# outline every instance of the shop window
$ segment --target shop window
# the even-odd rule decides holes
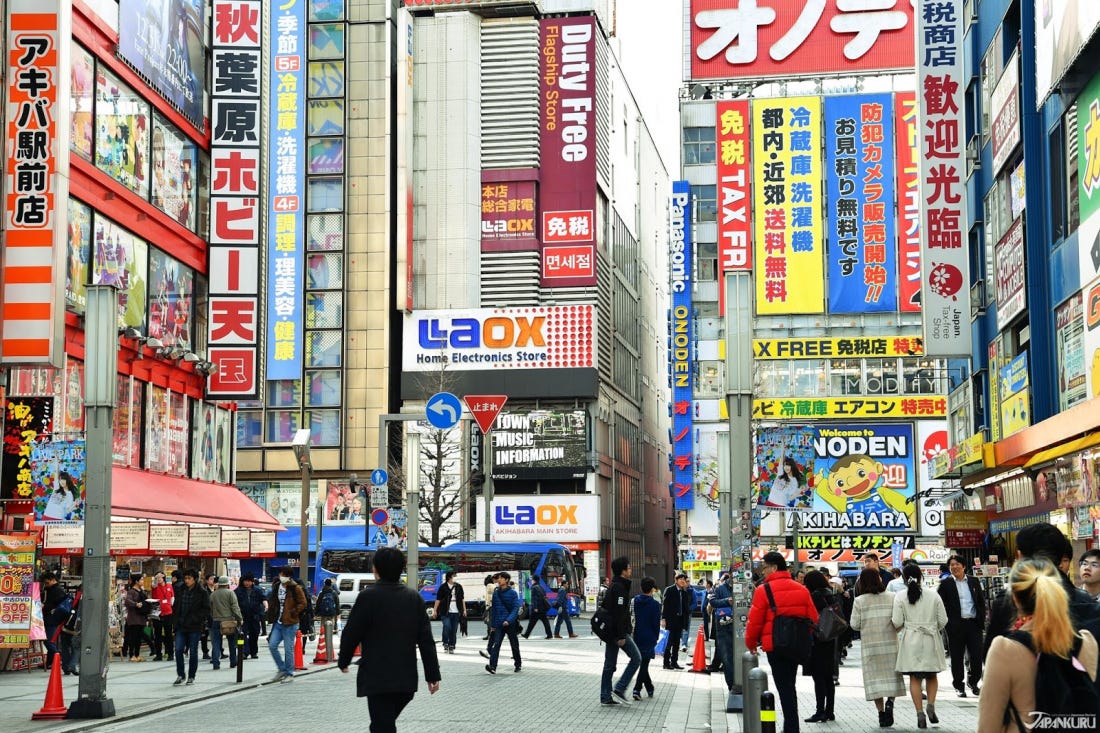
[[[267,422],[267,442],[286,443],[290,442],[301,425],[300,413],[296,410],[291,411],[283,410],[268,410],[266,414]]]
[[[344,99],[324,99],[314,100],[308,100],[307,118],[308,134],[312,136],[339,136],[344,134],[345,125],[344,118]]]
[[[825,360],[807,360],[793,362],[792,396],[799,397],[809,397],[822,396],[826,393],[825,386]]]
[[[87,290],[92,262],[91,252],[92,234],[92,209],[71,197],[68,201],[68,235],[66,281],[66,307],[79,315],[84,314],[86,308]]]
[[[930,395],[943,394],[941,382],[936,373],[936,364],[935,360],[911,359],[902,359],[904,390],[905,394],[919,394]]]
[[[712,125],[705,127],[687,127],[683,129],[683,161],[684,165],[705,164],[714,164],[716,159],[715,152],[715,129]]]
[[[318,23],[309,26],[309,47],[308,51],[310,60],[337,59],[344,57],[345,39],[345,26],[341,23]]]
[[[897,359],[869,359],[866,362],[865,379],[866,394],[875,395],[895,395],[901,392],[898,378]]]
[[[343,305],[341,292],[306,293],[306,307],[305,311],[307,328],[342,328],[342,313]]]
[[[338,329],[328,331],[313,331],[307,332],[305,340],[305,358],[307,367],[339,367],[342,363],[342,333]]]
[[[338,251],[343,249],[343,217],[339,214],[316,214],[307,216],[307,227],[308,233],[307,250],[312,251]]]
[[[344,61],[331,61],[309,62],[308,67],[309,81],[308,94],[309,98],[330,98],[343,97],[345,93],[345,70]]]
[[[92,277],[93,284],[113,285],[118,288],[119,320],[120,327],[134,327],[145,332],[148,254],[147,244],[105,217],[97,213],[94,218],[93,233],[93,251],[94,263]]]
[[[308,148],[308,174],[325,175],[342,174],[344,170],[344,138],[318,138],[310,140]]]
[[[339,410],[314,410],[307,412],[308,426],[311,432],[311,445],[318,446],[335,446],[340,444],[341,414]]]
[[[343,287],[343,254],[333,254],[311,253],[306,256],[307,264],[307,290],[339,289]]]
[[[716,190],[716,185],[694,185],[690,188],[695,197],[696,205],[696,221],[701,222],[711,222],[716,221],[717,213]]]
[[[263,443],[262,426],[262,412],[237,410],[237,448],[256,448],[261,447]]]
[[[71,150],[86,160],[92,161],[94,120],[93,114],[95,91],[95,66],[94,57],[80,46],[72,45],[72,55],[70,125],[71,138],[70,143]]]
[[[307,393],[307,406],[313,407],[340,406],[342,393],[342,373],[337,370],[326,370],[322,371],[306,371]]]
[[[96,81],[95,126],[96,131],[95,152],[95,163],[98,168],[130,190],[147,200],[149,196],[149,147],[151,120],[149,104],[116,77],[100,66],[97,70]]]
[[[831,385],[830,394],[840,396],[863,394],[861,359],[836,359],[831,361],[830,375]]]
[[[84,433],[84,404],[83,400],[84,386],[84,363],[66,355],[65,362],[65,375],[63,389],[63,404],[59,402],[60,412],[60,422],[55,417],[55,425],[60,424],[60,432]]]
[[[151,290],[149,302],[148,335],[161,340],[165,346],[180,346],[189,350],[192,348],[191,332],[194,297],[192,270],[154,247],[150,254],[150,267],[149,274]]]
[[[216,469],[214,480],[220,483],[231,483],[234,477],[232,468],[233,444],[233,412],[227,409],[217,408],[215,414],[214,449],[215,449]]]
[[[301,405],[301,384],[300,380],[273,380],[268,382],[268,401],[267,403],[269,407],[297,407]]]
[[[345,17],[345,5],[344,0],[309,0],[308,11],[308,19],[311,21],[325,21],[340,20]]]
[[[120,375],[118,379],[116,404],[113,414],[112,445],[112,458],[114,463],[126,466],[139,467],[141,452],[144,397],[145,384],[128,376]]]
[[[754,383],[760,396],[768,398],[786,397],[792,394],[791,384],[790,361],[757,361],[755,365]]]
[[[187,475],[187,459],[190,435],[186,396],[151,384],[148,391],[146,430],[146,456],[145,467],[150,470],[179,475]]]
[[[697,251],[696,255],[697,269],[696,276],[699,281],[716,281],[718,278],[718,267],[717,246],[717,242],[700,242],[696,244]]]
[[[210,481],[216,480],[217,472],[217,459],[215,451],[216,423],[215,415],[217,410],[213,404],[205,402],[196,402],[194,406],[194,421],[191,476],[196,479]]]
[[[725,362],[707,360],[697,362],[695,379],[694,396],[700,399],[713,399],[725,397]]]
[[[342,178],[313,178],[308,181],[307,185],[308,189],[307,202],[309,213],[324,212],[336,212],[344,210],[344,191]]]
[[[166,213],[174,220],[191,230],[195,231],[197,214],[195,203],[195,177],[197,173],[197,147],[193,141],[159,115],[155,115],[152,137],[152,203]]]

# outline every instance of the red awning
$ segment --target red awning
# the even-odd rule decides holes
[[[116,466],[112,470],[112,516],[278,531],[284,529],[278,520],[233,486],[176,477]]]

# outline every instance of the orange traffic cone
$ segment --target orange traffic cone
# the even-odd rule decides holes
[[[297,631],[296,634],[294,656],[294,670],[303,670],[307,669],[304,661],[303,644],[303,637],[301,631]]]
[[[314,664],[326,664],[331,662],[328,656],[328,652],[326,640],[326,635],[323,628],[321,633],[318,638],[318,642],[314,658],[312,662]]]
[[[63,699],[63,690],[61,678],[61,668],[60,653],[55,653],[53,659],[43,707],[38,711],[32,714],[32,720],[58,720],[66,718],[68,711]]]
[[[707,668],[706,645],[704,631],[701,623],[698,628],[698,632],[694,648],[692,667],[690,671],[696,673],[711,674]]]
[[[353,657],[360,657],[362,653],[361,652],[361,644],[357,645],[355,650],[353,654]]]

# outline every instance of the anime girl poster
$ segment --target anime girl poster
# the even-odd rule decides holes
[[[70,96],[71,100],[71,133],[70,146],[73,151],[87,160],[92,160],[93,121],[93,104],[95,92],[94,62],[91,54],[74,44],[72,48],[72,63]]]
[[[150,128],[150,109],[148,104],[130,88],[101,66],[96,75],[96,130],[95,163],[98,168],[146,200],[149,196],[148,156]]]
[[[83,314],[86,308],[87,288],[90,276],[92,231],[92,209],[71,197],[68,201],[68,235],[66,281],[66,304],[68,308],[79,315]]]
[[[234,413],[227,409],[219,408],[215,410],[213,440],[216,463],[215,473],[212,480],[225,484],[233,482],[234,478],[232,463],[232,437]]]
[[[59,440],[55,439],[36,444],[31,456],[31,469],[35,518],[37,522],[82,522],[84,518],[86,463],[86,445],[84,439]]]
[[[193,429],[191,433],[193,437],[192,454],[192,476],[198,480],[214,481],[217,473],[216,466],[217,459],[214,448],[215,418],[216,407],[208,402],[195,401],[194,406]]]
[[[149,280],[151,288],[149,302],[149,335],[159,339],[167,346],[191,347],[191,328],[194,278],[192,270],[154,247],[149,253]]]
[[[196,214],[195,200],[195,177],[197,173],[197,145],[171,124],[158,115],[154,119],[152,138],[152,203],[188,229],[194,230]]]
[[[119,327],[134,327],[144,331],[146,323],[147,275],[148,267],[148,246],[145,242],[103,216],[95,215],[93,230],[93,284],[115,285],[119,291]]]

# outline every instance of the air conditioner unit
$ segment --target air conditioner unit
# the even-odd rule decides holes
[[[986,292],[984,279],[979,279],[970,287],[971,320],[975,319],[985,314]]]
[[[981,168],[981,149],[979,136],[975,134],[968,141],[966,147],[966,156],[968,164],[976,170]]]

